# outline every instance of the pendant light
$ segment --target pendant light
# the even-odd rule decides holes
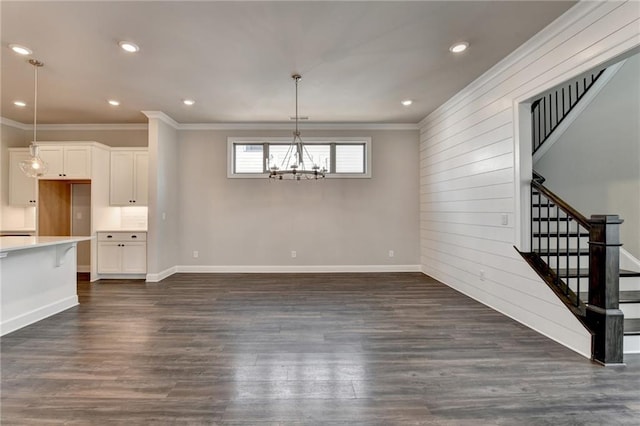
[[[295,74],[291,76],[295,83],[295,128],[292,141],[280,165],[272,164],[269,160],[266,167],[269,171],[269,178],[273,180],[279,180],[290,179],[295,180],[308,179],[312,179],[316,180],[325,178],[327,171],[325,167],[320,167],[314,160],[305,146],[302,140],[298,125],[299,120],[298,109],[298,84],[301,79],[300,74]]]
[[[38,69],[44,65],[42,62],[31,58],[28,62],[34,67],[34,106],[33,139],[30,145],[30,158],[25,160],[20,161],[19,166],[22,171],[29,177],[36,178],[45,175],[48,168],[47,163],[42,160],[39,155],[37,143],[37,103],[38,81]]]

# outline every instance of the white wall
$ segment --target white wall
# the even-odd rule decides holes
[[[544,184],[587,217],[593,214],[617,214],[626,221],[621,227],[621,240],[626,250],[640,259],[640,54],[636,54],[627,61],[560,138],[538,162],[534,164],[534,169],[547,179]]]
[[[421,122],[420,166],[421,236],[422,267],[425,272],[458,290],[585,355],[590,357],[590,335],[519,256],[512,246],[520,243],[520,182],[530,180],[530,143],[521,150],[519,129],[527,124],[519,122],[518,104],[568,79],[640,45],[640,8],[637,2],[581,2],[435,111]],[[529,157],[529,170],[521,170],[521,154]],[[508,225],[500,225],[503,213],[508,217]]]
[[[175,129],[159,118],[149,118],[149,187],[147,263],[148,267],[148,281],[157,281],[176,265],[176,254],[179,243],[178,226],[179,217],[178,154],[178,135]]]
[[[290,137],[291,131],[202,131],[180,130],[179,161],[180,250],[177,256],[179,264],[192,271],[288,271],[292,270],[315,271],[360,270],[406,270],[408,265],[415,270],[419,262],[418,155],[418,130],[396,130],[307,131],[303,130],[303,137],[351,136],[372,138],[372,179],[326,179],[322,181],[288,181],[272,182],[267,179],[227,179],[227,137]],[[196,260],[192,255],[194,250],[200,253]],[[395,251],[393,259],[388,256],[389,250]],[[297,251],[296,259],[291,257],[291,251]]]

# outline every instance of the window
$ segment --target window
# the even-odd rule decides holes
[[[305,159],[311,157],[314,164],[327,169],[327,178],[371,178],[370,157],[371,159],[370,138],[343,138],[337,139],[315,138],[304,138],[304,147],[306,151]],[[292,164],[296,162],[297,152],[291,152],[291,143],[290,139],[258,138],[228,138],[228,178],[249,178],[266,177],[270,166],[274,164],[281,168],[287,168]]]

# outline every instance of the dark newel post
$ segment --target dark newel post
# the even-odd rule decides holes
[[[619,364],[623,362],[623,314],[619,307],[619,249],[620,245],[619,232],[620,225],[623,221],[616,215],[592,215],[589,221],[591,225],[589,243],[589,293],[587,311],[587,320],[595,333],[592,340],[592,354],[595,361],[605,364]]]

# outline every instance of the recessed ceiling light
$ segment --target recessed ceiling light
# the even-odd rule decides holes
[[[183,105],[184,104],[188,106],[191,106],[195,104],[195,101],[191,99],[184,99],[183,101]]]
[[[29,55],[33,53],[29,48],[20,45],[14,44],[10,44],[9,46],[14,52],[19,54],[22,55]]]
[[[404,106],[409,106],[411,105],[413,101],[409,99],[408,99],[401,101],[401,104]]]
[[[119,106],[120,104],[120,102],[116,100],[108,100],[108,103],[112,106]]]
[[[126,41],[120,41],[119,44],[120,47],[127,52],[131,53],[135,53],[139,51],[140,50],[139,46],[138,46],[134,43]]]
[[[459,42],[461,43],[456,43],[449,48],[450,51],[454,53],[460,53],[464,51],[468,48],[469,44],[466,42]]]

